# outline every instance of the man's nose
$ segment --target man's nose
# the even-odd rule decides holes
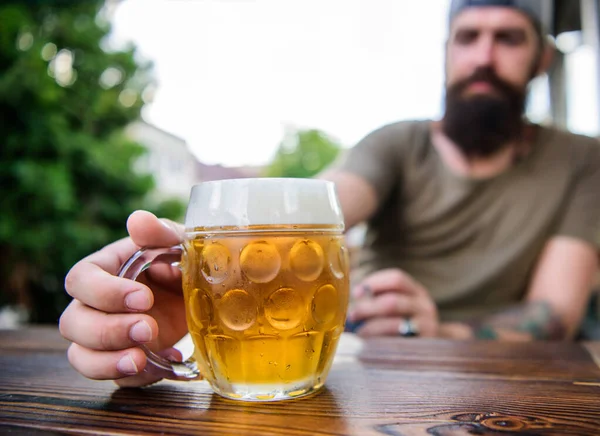
[[[494,44],[492,40],[487,38],[481,38],[477,43],[474,48],[475,52],[474,57],[475,66],[479,68],[482,67],[488,67],[493,66],[494,62]]]

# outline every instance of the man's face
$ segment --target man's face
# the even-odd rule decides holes
[[[488,69],[494,72],[497,77],[508,85],[524,93],[529,82],[535,74],[539,61],[539,37],[529,19],[521,12],[505,7],[473,7],[465,9],[452,22],[447,48],[446,69],[446,87],[450,88],[455,84],[468,79],[481,69]],[[472,82],[463,92],[463,97],[482,95],[501,97],[502,92],[485,80]]]
[[[473,7],[461,12],[454,20],[451,27],[447,50],[446,71],[446,111],[443,122],[444,131],[462,150],[468,157],[484,157],[491,156],[507,144],[519,138],[522,133],[524,108],[527,85],[537,71],[540,59],[539,40],[533,25],[526,16],[512,9],[500,7]]]

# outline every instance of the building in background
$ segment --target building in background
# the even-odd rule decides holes
[[[187,202],[191,187],[200,181],[196,170],[198,163],[196,157],[191,153],[185,140],[179,137],[143,121],[139,121],[127,127],[127,133],[135,140],[147,148],[148,152],[137,163],[137,170],[152,174],[155,180],[157,197],[162,199],[177,198]]]
[[[127,127],[127,132],[130,137],[147,148],[148,152],[138,160],[137,167],[138,171],[152,174],[155,179],[157,197],[161,199],[178,198],[185,202],[188,200],[191,187],[195,184],[205,181],[257,177],[263,172],[263,167],[257,166],[228,167],[217,164],[209,165],[198,161],[196,157],[192,154],[185,140],[144,121],[139,121]]]
[[[243,178],[256,177],[260,177],[263,171],[263,167],[257,166],[235,167],[227,167],[220,165],[210,165],[198,162],[196,166],[196,174],[198,181],[206,181],[219,180]]]

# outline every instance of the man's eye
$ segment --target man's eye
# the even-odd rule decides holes
[[[458,44],[462,45],[466,45],[470,44],[476,40],[478,36],[478,32],[474,31],[461,31],[463,32],[458,32],[455,37],[455,42]]]
[[[512,46],[516,46],[525,43],[525,35],[520,32],[502,32],[498,33],[496,38],[498,42],[508,45]]]

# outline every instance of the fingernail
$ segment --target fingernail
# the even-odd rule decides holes
[[[127,375],[133,375],[139,373],[137,366],[131,356],[128,354],[121,358],[117,364],[117,370],[121,373]]]
[[[144,290],[139,290],[128,293],[125,299],[125,303],[126,307],[132,310],[141,311],[145,311],[151,308],[151,302],[147,292]]]
[[[130,338],[134,341],[140,343],[146,343],[152,341],[152,331],[149,325],[146,321],[139,321],[131,327],[130,332]]]
[[[171,232],[175,234],[177,234],[177,232],[173,227],[167,220],[163,219],[159,219],[160,223],[167,229]]]

